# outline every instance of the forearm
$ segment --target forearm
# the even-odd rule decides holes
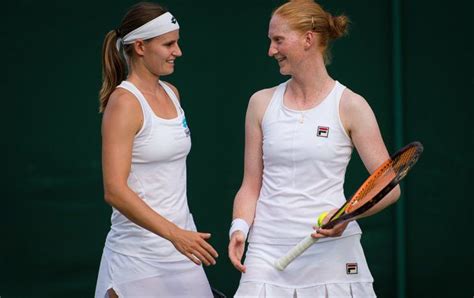
[[[398,185],[390,192],[380,201],[377,204],[357,218],[361,218],[373,215],[381,211],[387,207],[393,204],[397,201],[401,193],[400,188]]]
[[[170,241],[172,236],[179,227],[159,214],[147,205],[143,200],[139,198],[137,194],[127,187],[123,187],[122,189],[117,189],[113,191],[106,192],[105,200],[116,209],[131,221],[136,224]]]
[[[246,221],[249,226],[251,226],[253,222],[255,216],[256,206],[258,198],[258,193],[246,190],[241,188],[237,194],[234,201],[233,212],[233,219],[241,218]]]

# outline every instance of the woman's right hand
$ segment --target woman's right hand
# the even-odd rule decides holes
[[[231,235],[231,239],[228,248],[228,254],[230,259],[232,263],[236,269],[245,274],[246,268],[241,262],[245,247],[245,237],[243,232],[238,230]]]
[[[326,229],[320,228],[318,225],[312,228],[316,230],[315,231],[311,236],[314,238],[337,237],[341,236],[349,223],[350,222],[343,222],[336,225],[330,229]],[[338,210],[339,209],[333,209],[325,216],[320,226],[324,226]]]
[[[211,237],[211,233],[203,233],[185,230],[179,228],[173,232],[173,236],[170,240],[177,250],[198,265],[201,265],[201,262],[207,266],[216,264],[215,258],[219,257],[215,250],[206,240]]]

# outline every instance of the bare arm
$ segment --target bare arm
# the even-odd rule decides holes
[[[118,89],[112,95],[103,116],[102,127],[102,154],[104,193],[106,202],[118,210],[131,221],[144,228],[172,242],[177,249],[197,264],[201,261],[207,264],[216,262],[212,257],[217,255],[212,247],[205,241],[211,235],[203,233],[197,233],[183,230],[153,210],[128,187],[127,180],[130,172],[133,141],[143,122],[143,118],[139,104],[133,96],[124,90]]]
[[[359,155],[370,174],[371,174],[385,161],[389,158],[389,154],[383,141],[375,115],[365,99],[349,90],[344,91],[349,93],[344,102],[341,102],[341,116],[347,119],[350,135]],[[359,217],[360,218],[369,216],[379,212],[397,201],[400,195],[400,187],[397,186],[384,198],[377,204]]]
[[[263,138],[261,126],[263,115],[273,92],[270,88],[256,93],[250,99],[246,115],[245,132],[244,172],[243,182],[235,197],[233,209],[233,219],[240,218],[245,220],[249,226],[253,223],[255,215],[256,206],[262,182],[263,166],[263,157],[262,146]],[[245,272],[245,266],[241,265],[241,260],[245,245],[245,239],[242,231],[236,231],[231,235],[231,239],[229,245],[229,257],[234,266],[241,272]]]
[[[262,181],[263,164],[262,155],[262,134],[259,121],[257,114],[256,104],[251,98],[247,111],[245,129],[245,142],[244,165],[244,175],[242,184],[236,195],[234,202],[233,215],[233,219],[238,218],[242,218],[250,225],[252,224],[255,214],[256,204],[260,190]]]
[[[350,136],[365,166],[371,175],[385,160],[389,159],[389,155],[382,138],[376,118],[371,108],[364,98],[356,94],[350,90],[346,89],[341,97],[340,110],[341,120],[347,132]],[[397,201],[400,195],[400,187],[396,186],[389,194],[373,207],[361,215],[356,219],[369,216],[379,212]],[[343,223],[337,225],[331,229],[316,229],[319,231],[313,234],[314,238],[330,237],[341,236],[348,223]],[[323,222],[323,224],[327,222],[331,216],[336,210],[332,210]]]

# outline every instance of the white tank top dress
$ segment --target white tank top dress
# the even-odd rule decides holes
[[[247,271],[242,277],[235,297],[375,297],[372,285],[373,279],[368,268],[360,243],[361,231],[357,223],[353,221],[349,224],[341,237],[321,239],[293,262],[283,271],[279,271],[273,267],[274,260],[284,255],[296,244],[312,232],[317,218],[322,212],[338,208],[346,201],[343,189],[345,174],[353,149],[353,145],[342,124],[339,113],[339,102],[345,87],[337,81],[328,96],[315,107],[304,111],[293,110],[284,105],[283,99],[288,80],[277,87],[265,112],[262,122],[263,144],[263,169],[262,186],[257,203],[255,217],[248,238],[249,244],[245,259]]]
[[[110,230],[107,237],[99,271],[95,297],[107,297],[107,290],[113,288],[120,297],[156,297],[181,296],[212,297],[210,286],[201,265],[196,265],[178,251],[171,242],[133,223],[113,207]],[[127,182],[129,187],[149,206],[158,213],[181,228],[188,230],[197,231],[187,203],[186,184],[186,159],[191,147],[190,131],[187,125],[185,115],[174,92],[163,82],[159,81],[177,109],[177,118],[165,119],[156,116],[143,95],[131,82],[123,81],[117,88],[126,89],[134,95],[140,104],[143,114],[143,125],[135,137],[133,144],[131,168]]]

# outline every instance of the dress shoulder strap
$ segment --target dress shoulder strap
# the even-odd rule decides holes
[[[166,83],[160,80],[159,82],[167,94],[171,99],[177,110],[178,112],[182,114],[183,113],[183,109],[182,109],[179,101],[176,94],[175,93]]]
[[[271,121],[273,117],[277,114],[282,105],[283,98],[286,88],[288,81],[285,81],[277,86],[272,96],[272,98],[266,109],[263,117],[262,124],[263,126],[267,121]]]
[[[139,102],[142,108],[144,115],[144,116],[148,116],[151,111],[151,108],[143,95],[136,86],[132,83],[128,81],[122,81],[122,83],[116,88],[122,88],[132,93],[136,98]]]

